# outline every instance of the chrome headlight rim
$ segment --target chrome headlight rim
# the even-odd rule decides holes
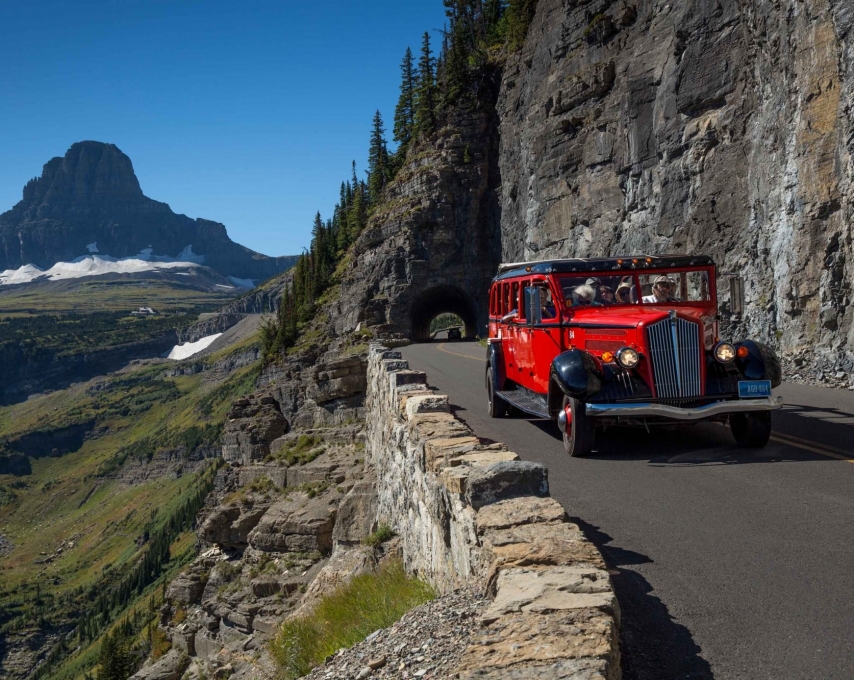
[[[722,364],[731,364],[735,359],[737,355],[735,346],[731,343],[725,342],[719,342],[715,347],[713,351],[714,356],[717,361]]]
[[[636,349],[627,346],[620,349],[615,353],[616,360],[620,366],[626,369],[633,369],[639,364],[640,355]]]

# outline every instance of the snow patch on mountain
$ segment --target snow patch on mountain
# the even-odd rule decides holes
[[[226,277],[233,283],[237,286],[242,288],[251,289],[255,287],[255,282],[251,279],[239,278],[232,276]]]
[[[204,337],[194,342],[189,342],[174,346],[167,358],[174,360],[182,360],[190,357],[202,351],[212,344],[212,343],[223,334],[221,333],[216,334]]]
[[[32,264],[25,265],[15,270],[6,270],[0,273],[0,286],[27,283],[37,280],[63,280],[114,273],[133,273],[171,269],[184,269],[200,266],[204,261],[204,256],[195,254],[191,245],[186,246],[176,258],[154,255],[151,247],[142,250],[138,255],[122,258],[115,258],[108,255],[97,255],[97,243],[93,243],[86,247],[91,251],[89,255],[81,256],[70,262],[58,262],[49,269],[43,270]]]

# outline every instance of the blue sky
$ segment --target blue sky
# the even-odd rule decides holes
[[[356,160],[361,177],[365,168],[371,120],[376,108],[384,115],[389,141],[400,79],[399,66],[407,45],[417,54],[423,32],[428,29],[437,46],[444,20],[442,0],[388,0],[315,2],[232,0],[0,1],[0,213],[19,202],[23,186],[51,157],[63,155],[72,143],[86,139],[114,143],[131,158],[145,195],[169,204],[175,212],[224,222],[233,240],[269,255],[294,254],[309,244],[312,218],[318,209],[327,218],[336,201],[340,182],[349,177],[351,160]]]

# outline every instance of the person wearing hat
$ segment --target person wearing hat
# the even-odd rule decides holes
[[[652,294],[643,296],[643,303],[659,303],[676,302],[679,300],[672,296],[673,283],[666,275],[659,275],[654,279],[652,289]]]
[[[591,277],[586,280],[585,285],[590,286],[594,291],[594,302],[601,302],[601,294],[602,280],[598,277]]]
[[[615,294],[617,304],[632,304],[631,290],[632,286],[630,282],[622,282],[618,287]]]

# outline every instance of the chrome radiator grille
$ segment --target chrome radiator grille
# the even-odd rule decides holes
[[[699,324],[675,317],[674,311],[669,318],[647,326],[647,334],[653,370],[654,381],[657,398],[664,399],[701,396],[701,360]]]

